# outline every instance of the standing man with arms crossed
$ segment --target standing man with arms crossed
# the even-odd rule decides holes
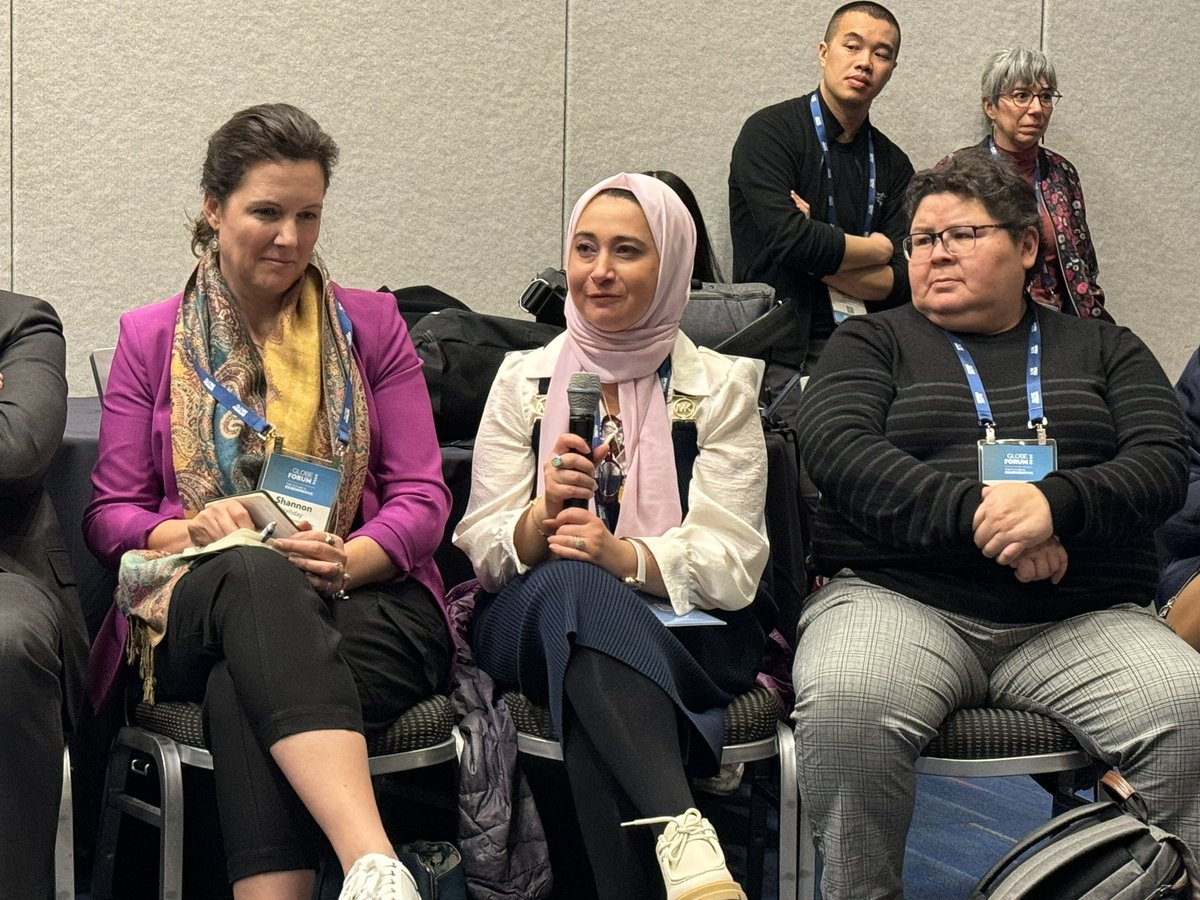
[[[773,285],[779,298],[794,298],[798,317],[799,342],[783,361],[811,369],[826,339],[846,316],[898,306],[909,300],[909,285],[899,242],[907,230],[902,197],[914,170],[906,154],[869,123],[869,107],[890,80],[902,41],[898,22],[889,10],[875,2],[850,2],[835,10],[817,52],[823,75],[816,91],[760,110],[746,121],[732,151],[729,184],[735,282],[756,281]]]

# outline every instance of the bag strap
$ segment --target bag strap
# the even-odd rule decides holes
[[[1119,805],[1111,801],[1102,801],[1083,805],[1058,816],[1028,834],[1000,858],[981,878],[970,900],[978,900],[988,897],[994,882],[1015,862],[1035,846],[1066,831],[1079,822],[1094,818],[1109,817],[1118,817],[1124,814]]]
[[[1200,864],[1186,843],[1175,835],[1163,832],[1147,822],[1148,811],[1141,797],[1124,777],[1114,770],[1109,770],[1101,779],[1101,784],[1114,799],[1087,804],[1057,816],[1041,827],[1028,834],[1006,853],[983,875],[969,900],[985,900],[999,877],[1035,846],[1068,830],[1080,822],[1092,819],[1118,819],[1126,814],[1159,833],[1156,837],[1176,850],[1185,873],[1172,887],[1173,890],[1181,890],[1186,886],[1191,900],[1200,900]]]
[[[1186,885],[1191,900],[1200,900],[1200,865],[1188,845],[1181,839],[1174,835],[1168,834],[1162,839],[1175,849],[1180,858],[1186,873],[1172,886],[1172,890],[1181,891]]]
[[[1142,797],[1138,794],[1129,782],[1115,770],[1108,770],[1101,779],[1101,785],[1118,803],[1126,812],[1148,824],[1149,812]],[[1189,888],[1188,893],[1193,900],[1200,900],[1200,864],[1187,844],[1176,835],[1164,833],[1160,839],[1175,849],[1186,872],[1170,888],[1175,891],[1180,891],[1185,887]]]

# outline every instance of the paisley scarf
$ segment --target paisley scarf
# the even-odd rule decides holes
[[[219,269],[219,248],[213,244],[201,258],[183,293],[174,333],[171,364],[171,439],[176,481],[186,517],[191,518],[213,499],[256,489],[270,432],[261,436],[233,411],[218,403],[202,382],[201,371],[208,373],[249,409],[266,419],[267,378],[262,357]],[[321,371],[322,394],[317,431],[310,443],[316,456],[328,461],[341,454],[342,476],[330,530],[344,537],[351,530],[361,502],[369,452],[369,421],[364,388],[342,321],[345,314],[340,308],[321,260],[315,255],[305,275],[289,292],[284,305],[298,301],[300,290],[313,289],[319,293],[321,314],[319,355],[315,361]],[[131,623],[127,653],[129,660],[138,664],[146,700],[153,703],[153,649],[165,635],[170,597],[178,580],[189,570],[185,559],[165,551],[137,550],[126,552],[121,561],[116,601]],[[348,390],[350,394],[349,440],[343,446],[337,435]]]

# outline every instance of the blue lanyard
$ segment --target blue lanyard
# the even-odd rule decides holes
[[[1026,373],[1026,388],[1028,412],[1028,427],[1037,430],[1039,442],[1044,442],[1046,421],[1041,386],[1040,361],[1040,331],[1037,314],[1034,309],[1029,334]],[[978,422],[985,430],[987,442],[995,441],[995,423],[985,389],[971,355],[961,337],[943,329],[955,352],[966,376],[976,409]]]
[[[834,196],[834,182],[828,140],[823,117],[815,91],[810,97],[810,107],[817,138],[822,148],[825,171],[828,184],[827,207],[827,223],[837,224]],[[868,153],[868,187],[866,216],[862,236],[870,235],[877,195],[876,190],[876,162],[872,136],[868,125],[867,139]]]
[[[273,428],[265,418],[241,402],[239,398],[219,382],[197,362],[193,360],[193,367],[202,384],[219,404],[234,414],[259,435],[264,436]],[[350,438],[350,424],[352,417],[353,392],[351,386],[351,380],[347,378],[347,388],[345,392],[343,407],[339,422],[338,440],[343,446],[348,445]],[[335,305],[339,323],[347,344],[347,351],[352,357],[353,341],[353,331],[351,321],[340,304],[335,299]]]

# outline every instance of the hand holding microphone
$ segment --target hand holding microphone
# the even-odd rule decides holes
[[[568,430],[572,434],[581,438],[590,449],[595,426],[595,417],[601,397],[601,382],[598,374],[586,372],[578,372],[571,375],[567,391],[569,416]],[[564,502],[564,506],[570,508],[586,508],[588,504],[587,498],[571,497]],[[591,461],[591,452],[586,456]]]

